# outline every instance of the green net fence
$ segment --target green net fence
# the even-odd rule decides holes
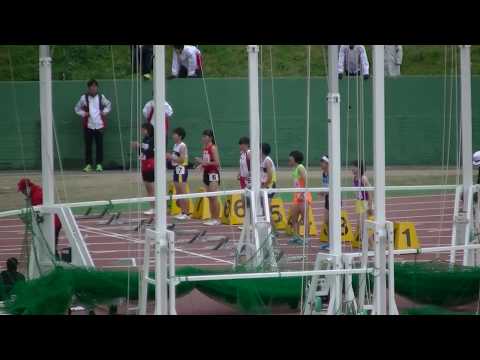
[[[57,267],[40,278],[22,283],[17,283],[10,294],[11,296],[6,302],[6,310],[12,314],[34,314],[38,315],[57,314],[65,314],[74,302],[91,307],[106,304],[110,304],[119,298],[138,299],[138,272],[108,271],[91,270],[79,268],[69,268]],[[225,280],[219,281],[183,282],[176,287],[176,296],[181,297],[196,289],[206,295],[223,302],[236,306],[244,312],[257,314],[268,313],[272,304],[288,304],[293,307],[297,307],[300,297],[302,283],[300,278],[281,279]],[[207,270],[190,267],[177,269],[177,276],[207,275],[232,273],[234,270]],[[149,298],[154,299],[154,286],[150,285],[148,291]]]
[[[426,262],[424,263],[397,263],[395,266],[395,292],[400,295],[404,296],[417,303],[425,304],[444,307],[449,307],[468,304],[475,302],[479,300],[480,286],[480,268],[476,267],[466,267],[444,263],[434,262]]]
[[[96,306],[112,304],[116,299],[138,299],[139,283],[139,274],[134,271],[112,271],[56,266],[53,270],[37,279],[21,283],[17,283],[8,296],[4,288],[0,285],[0,298],[6,299],[5,308],[9,314],[65,314],[73,304],[80,304],[92,308]],[[437,262],[411,263],[395,264],[395,292],[420,305],[410,309],[402,310],[402,314],[413,315],[448,314],[471,314],[452,310],[452,307],[479,302],[480,284],[480,268],[457,266]],[[302,281],[301,277],[230,280],[198,281],[182,282],[176,286],[176,297],[183,297],[195,289],[211,298],[236,307],[244,313],[259,314],[269,314],[275,305],[286,305],[297,309],[301,298],[302,288],[309,281]],[[176,270],[176,276],[214,275],[219,274],[246,273],[245,269],[206,269],[191,267],[184,267]],[[353,289],[358,290],[358,275],[352,276]],[[154,286],[149,284],[148,293],[150,299],[154,299]],[[373,288],[373,277],[368,275],[368,286]]]

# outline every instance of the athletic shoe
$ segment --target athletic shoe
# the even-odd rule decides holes
[[[329,250],[329,244],[324,244],[320,246],[320,250]]]
[[[303,246],[305,244],[303,239],[297,236],[294,237],[288,241],[288,244],[291,245],[299,245]],[[308,244],[308,239],[307,242]]]
[[[243,230],[244,227],[242,226],[238,226],[239,231],[240,230]]]
[[[205,225],[209,226],[213,226],[220,225],[220,221],[219,221],[216,219],[213,219],[209,220],[203,223]]]
[[[155,210],[154,209],[150,209],[150,210],[144,212],[144,215],[153,215],[155,214]]]
[[[103,168],[101,164],[98,164],[96,167],[96,171],[99,172],[103,172]]]
[[[146,80],[150,80],[151,79],[151,75],[148,73],[143,75]]]
[[[91,172],[93,170],[90,164],[89,164],[82,170],[85,172]]]
[[[190,216],[186,214],[182,214],[175,216],[175,219],[180,220],[189,220],[190,218]]]

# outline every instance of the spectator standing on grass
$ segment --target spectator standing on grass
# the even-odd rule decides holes
[[[363,76],[364,80],[367,80],[369,77],[369,63],[366,51],[364,45],[341,45],[339,50],[338,73],[339,79],[342,79],[344,74],[348,76]]]
[[[400,68],[402,64],[403,60],[403,50],[402,45],[384,45],[384,56],[385,72],[385,76],[390,77],[395,77],[400,76]]]
[[[89,172],[93,171],[92,146],[95,139],[96,153],[96,166],[95,170],[98,172],[103,172],[103,141],[104,133],[107,123],[107,116],[111,111],[111,102],[102,94],[98,92],[98,82],[93,79],[87,82],[87,92],[82,96],[75,107],[75,112],[83,119],[85,150],[85,158],[86,166],[82,171]]]
[[[203,76],[203,71],[202,56],[200,50],[196,47],[192,45],[173,45],[172,73],[169,78],[195,78]]]
[[[142,75],[143,75],[145,79],[151,79],[151,75],[153,66],[153,45],[130,45],[131,49],[131,54],[133,69],[134,72],[137,72],[139,62],[141,67],[140,71]]]
[[[17,282],[25,282],[25,276],[18,271],[18,260],[15,258],[9,258],[6,262],[6,266],[7,270],[0,272],[0,278],[5,290],[5,294],[8,295],[11,291]]]

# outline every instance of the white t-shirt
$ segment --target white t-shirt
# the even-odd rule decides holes
[[[177,161],[173,160],[171,162],[173,166],[177,166],[180,165],[184,166],[188,165],[188,150],[186,144],[183,142],[182,142],[178,144],[174,144],[173,148],[173,152],[176,153],[180,154],[182,153],[182,149],[184,149],[185,158],[182,164],[179,164]]]
[[[262,184],[266,184],[266,183],[268,180],[268,175],[266,171],[267,167],[267,164],[270,163],[271,165],[272,171],[274,175],[276,171],[275,165],[272,159],[268,156],[266,156],[261,165],[261,180]],[[273,178],[272,181],[275,181],[275,177],[273,174]]]

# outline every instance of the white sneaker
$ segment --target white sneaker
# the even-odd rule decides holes
[[[144,215],[153,215],[155,214],[155,210],[154,209],[150,209],[150,210],[144,212]]]
[[[219,221],[216,219],[213,219],[209,220],[203,223],[205,225],[209,226],[213,226],[220,225],[220,221]]]
[[[175,216],[175,219],[180,220],[189,220],[190,218],[190,216],[186,214],[182,214]]]

